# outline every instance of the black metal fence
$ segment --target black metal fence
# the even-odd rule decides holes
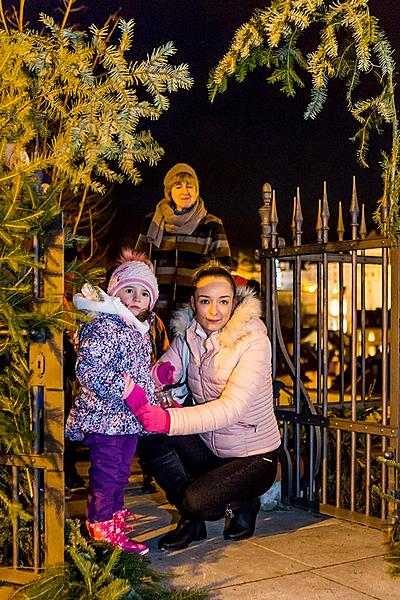
[[[316,212],[316,242],[309,244],[302,244],[302,214],[299,190],[294,201],[292,226],[293,238],[289,245],[278,234],[278,214],[275,192],[265,183],[263,190],[263,206],[259,209],[262,225],[262,249],[259,254],[262,266],[262,295],[265,302],[265,316],[273,347],[273,378],[284,383],[276,409],[282,428],[284,452],[284,486],[286,501],[316,509],[324,513],[379,527],[393,515],[394,503],[381,498],[377,489],[393,497],[398,487],[398,469],[387,467],[378,457],[399,459],[400,424],[399,409],[399,365],[400,283],[399,238],[367,233],[363,205],[360,220],[355,180],[350,208],[350,239],[345,239],[341,202],[337,208],[336,241],[328,241],[332,234],[329,225],[330,216],[326,186]],[[386,207],[382,207],[382,231],[386,231]]]

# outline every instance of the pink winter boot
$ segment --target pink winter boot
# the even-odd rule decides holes
[[[104,541],[109,543],[115,547],[120,547],[123,551],[131,553],[137,553],[141,555],[145,555],[149,552],[149,548],[144,544],[129,539],[126,535],[122,527],[116,524],[113,518],[109,520],[101,522],[89,523],[89,533],[91,538],[97,541]]]
[[[126,536],[125,531],[125,522],[121,523],[114,520],[115,528],[114,532],[113,545],[120,547],[123,550],[129,552],[135,552],[144,555],[148,553],[149,549],[146,545],[131,539]]]
[[[127,509],[121,509],[114,512],[113,517],[117,527],[123,527],[126,532],[132,531],[134,527],[133,523],[128,522],[128,519],[132,519],[136,522],[137,518],[132,512]]]

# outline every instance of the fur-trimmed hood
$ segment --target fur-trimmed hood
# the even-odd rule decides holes
[[[250,330],[253,323],[261,317],[261,304],[254,291],[248,289],[244,286],[237,286],[234,302],[235,307],[230,319],[223,329],[218,332],[220,344],[227,347],[233,347],[241,338],[245,337]],[[187,304],[173,314],[170,323],[174,335],[184,337],[187,330],[192,324],[195,319],[195,314],[190,305]]]
[[[98,287],[94,287],[89,284],[84,284],[80,293],[75,294],[73,298],[73,303],[77,309],[86,313],[94,318],[100,314],[104,313],[117,315],[133,326],[143,335],[148,331],[150,326],[147,320],[142,322],[137,319],[121,301],[119,297],[115,296],[110,296]]]

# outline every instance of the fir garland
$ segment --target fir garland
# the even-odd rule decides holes
[[[170,93],[192,86],[187,64],[174,65],[169,62],[176,52],[172,41],[155,49],[142,61],[131,61],[134,21],[117,20],[115,33],[110,24],[101,28],[92,25],[88,33],[66,25],[77,0],[63,0],[64,11],[59,23],[49,16],[40,15],[43,31],[29,30],[24,21],[25,0],[20,0],[18,9],[7,15],[0,0],[0,340],[0,453],[31,453],[33,440],[30,396],[31,386],[28,359],[28,342],[44,332],[62,331],[71,326],[73,314],[47,306],[45,301],[36,302],[33,292],[34,274],[45,267],[33,251],[32,240],[37,237],[45,246],[48,225],[63,211],[66,222],[65,246],[83,245],[87,241],[82,232],[90,235],[90,256],[96,251],[93,232],[103,232],[110,220],[111,204],[108,194],[112,184],[127,179],[134,184],[140,183],[140,163],[155,164],[163,154],[163,150],[142,123],[159,118],[168,108]],[[12,560],[11,523],[17,515],[20,520],[20,565],[32,565],[32,537],[30,529],[33,489],[29,468],[20,470],[19,503],[12,502],[10,469],[0,464],[0,561],[4,566]],[[66,266],[66,280],[79,287],[84,280],[95,281],[100,273],[99,269],[88,270],[87,261],[75,259]]]
[[[358,143],[357,158],[361,165],[368,167],[366,158],[372,131],[381,131],[382,126],[388,125],[392,132],[392,145],[389,152],[382,154],[383,193],[374,216],[384,234],[394,234],[400,227],[399,197],[400,190],[399,135],[394,89],[395,65],[392,48],[376,17],[370,13],[368,0],[273,0],[265,8],[256,10],[250,20],[239,28],[235,33],[227,53],[210,73],[208,87],[211,101],[220,92],[227,90],[228,80],[233,77],[240,82],[257,67],[265,68],[269,74],[267,82],[279,85],[279,89],[288,96],[294,96],[298,89],[311,82],[311,97],[304,117],[315,119],[323,107],[327,97],[329,81],[334,78],[342,79],[346,84],[348,109],[360,125],[352,139]],[[357,97],[361,83],[367,77],[378,81],[378,90],[375,96],[367,98]],[[301,47],[301,42],[310,42],[310,31],[319,33],[319,41],[315,49],[305,54]]]
[[[208,591],[191,589],[175,590],[167,585],[167,580],[172,576],[157,572],[151,569],[149,561],[137,555],[122,552],[118,549],[112,549],[109,545],[86,540],[81,534],[79,521],[67,521],[66,560],[64,564],[48,569],[38,580],[21,588],[12,596],[13,600],[33,600],[37,598],[60,598],[67,600],[105,599],[110,600],[206,600],[209,596]]]

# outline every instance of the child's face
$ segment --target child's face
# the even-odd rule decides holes
[[[135,285],[130,285],[123,288],[117,292],[116,296],[120,298],[123,304],[136,316],[140,313],[149,309],[150,303],[150,295],[147,289],[143,286],[139,284],[133,284]]]

